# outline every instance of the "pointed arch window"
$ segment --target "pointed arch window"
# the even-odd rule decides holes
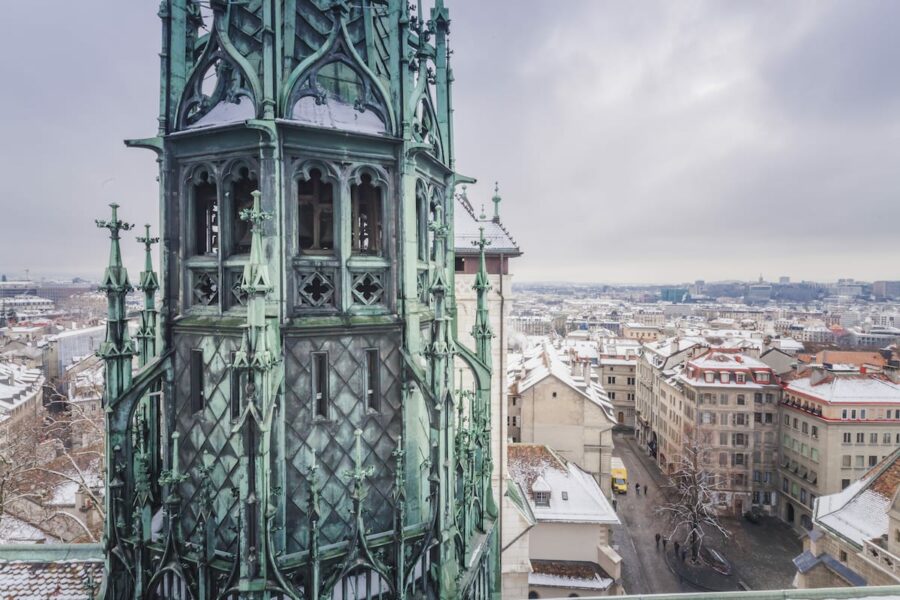
[[[351,186],[352,214],[352,249],[354,253],[360,254],[377,255],[382,253],[382,189],[373,184],[372,178],[368,173],[361,176],[361,183]]]
[[[429,202],[424,193],[419,193],[416,198],[417,243],[418,259],[423,262],[427,262],[429,258],[429,230],[428,226],[429,222]]]
[[[321,171],[315,169],[310,172],[309,180],[299,180],[297,193],[298,209],[298,239],[300,250],[308,252],[325,252],[334,250],[335,230],[333,185],[323,180]]]
[[[198,178],[193,187],[194,255],[217,255],[219,248],[219,207],[217,186],[207,170],[198,174]]]
[[[252,193],[258,189],[259,185],[255,174],[246,166],[242,166],[237,171],[236,176],[232,182],[229,191],[231,211],[232,254],[250,254],[252,234],[250,223],[241,218],[242,211],[252,209],[253,205]]]

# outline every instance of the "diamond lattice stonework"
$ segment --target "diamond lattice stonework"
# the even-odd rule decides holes
[[[195,272],[194,278],[193,291],[193,296],[195,303],[204,306],[214,305],[218,302],[219,294],[219,283],[218,274],[212,271]]]
[[[369,272],[359,275],[354,279],[353,290],[354,301],[359,304],[368,305],[378,304],[382,302],[384,291],[384,287],[382,281],[381,276]]]
[[[331,279],[326,275],[320,272],[314,272],[301,277],[298,287],[299,303],[305,307],[319,308],[334,306],[335,287]]]

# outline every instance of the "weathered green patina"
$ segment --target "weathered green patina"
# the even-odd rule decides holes
[[[438,0],[430,10],[398,0],[162,0],[159,13],[163,24],[159,129],[155,137],[127,143],[156,152],[160,168],[161,278],[153,271],[151,230],[139,239],[147,253],[140,284],[145,300],[135,345],[129,338],[124,300],[131,287],[119,252],[119,232],[128,229],[113,209],[111,258],[102,286],[109,299],[109,331],[101,352],[107,367],[107,498],[105,599],[487,598],[500,596],[497,508],[491,485],[490,342],[483,240],[475,350],[457,343],[454,296],[453,199],[457,185],[473,181],[454,172],[448,9]],[[457,355],[472,369],[476,388],[463,392],[454,384],[453,363]]]

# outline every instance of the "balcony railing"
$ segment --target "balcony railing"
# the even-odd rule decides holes
[[[865,559],[893,577],[896,581],[900,582],[900,558],[889,552],[871,540],[865,540],[861,554]]]

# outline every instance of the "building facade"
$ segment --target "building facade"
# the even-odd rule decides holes
[[[133,340],[125,313],[125,296],[132,287],[119,250],[121,234],[131,228],[116,215],[97,224],[111,232],[111,258],[102,282],[110,304],[106,336],[99,350],[106,364],[107,492],[104,598],[299,600],[303,598],[488,598],[499,592],[498,510],[492,487],[491,386],[492,355],[483,236],[479,238],[473,349],[458,342],[454,276],[454,192],[459,184],[472,181],[454,172],[448,10],[440,0],[424,15],[405,2],[286,2],[275,11],[269,4],[164,0],[160,10],[163,28],[161,111],[157,136],[128,143],[155,151],[160,165],[162,268],[158,278],[150,261],[156,237],[141,236],[148,260],[139,280],[145,303]],[[458,389],[454,356],[472,372],[472,388]],[[161,289],[162,307],[155,309],[156,290]]]
[[[799,531],[812,528],[813,508],[818,497],[839,492],[857,480],[900,445],[900,386],[886,374],[892,371],[872,373],[849,366],[818,365],[786,383],[781,406],[781,444],[780,469],[782,498],[781,517]]]
[[[601,393],[599,388],[590,381],[572,374],[570,366],[562,361],[555,348],[546,343],[526,356],[522,365],[514,371],[508,399],[508,431],[511,442],[544,445],[591,474],[606,495],[610,495],[610,463],[613,446],[612,430],[615,424],[612,415],[613,407]]]
[[[773,514],[777,503],[778,408],[781,395],[781,389],[776,375],[768,365],[741,352],[712,349],[707,353],[688,361],[677,379],[682,383],[684,425],[682,443],[697,443],[710,457],[706,466],[720,512],[737,516],[754,507]],[[670,472],[676,460],[673,455],[668,462]]]

